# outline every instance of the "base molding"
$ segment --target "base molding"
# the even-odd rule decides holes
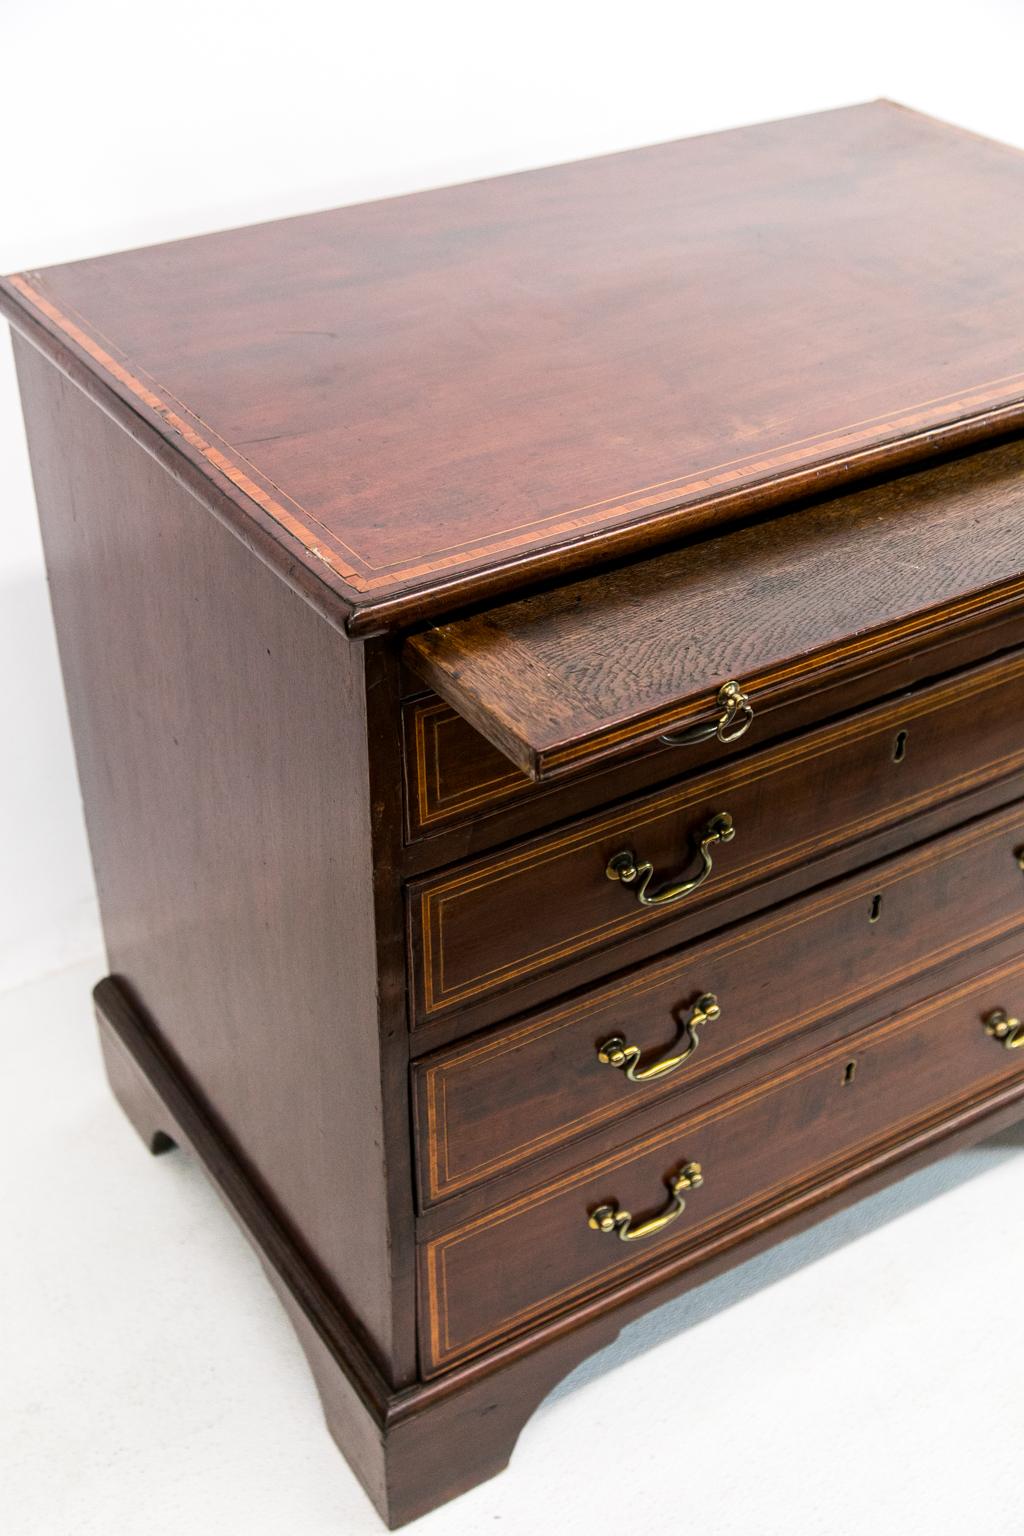
[[[98,984],[93,995],[105,1068],[114,1095],[151,1154],[161,1154],[178,1145],[188,1147],[203,1167],[252,1245],[298,1336],[319,1392],[328,1428],[378,1512],[393,1530],[498,1473],[507,1463],[522,1428],[550,1390],[588,1354],[614,1339],[622,1324],[609,1318],[583,1339],[571,1332],[541,1348],[459,1372],[421,1386],[392,1388],[357,1336],[332,1293],[280,1222],[203,1105],[183,1079],[118,980],[109,976]],[[459,1446],[459,1458],[437,1455],[438,1446]]]
[[[336,1420],[351,1445],[343,1447],[371,1499],[380,1507],[384,1485],[373,1464],[380,1455],[370,1454],[383,1437],[392,1390],[344,1316],[334,1296],[284,1228],[203,1105],[182,1078],[119,982],[110,976],[95,986],[93,997],[105,1069],[113,1094],[151,1153],[160,1154],[182,1144],[195,1155],[257,1253],[298,1334],[322,1393],[325,1361],[332,1362],[328,1374]]]
[[[93,993],[105,1066],[114,1095],[150,1151],[158,1155],[179,1144],[192,1150],[254,1248],[295,1329],[320,1394],[328,1428],[375,1507],[391,1529],[401,1526],[503,1470],[524,1425],[555,1385],[589,1355],[611,1343],[623,1326],[643,1313],[951,1151],[981,1139],[1024,1117],[1024,1081],[1018,1080],[954,1108],[805,1192],[672,1264],[639,1276],[578,1306],[575,1310],[429,1381],[394,1388],[370,1355],[338,1300],[273,1211],[209,1113],[180,1074],[116,977],[101,980]]]

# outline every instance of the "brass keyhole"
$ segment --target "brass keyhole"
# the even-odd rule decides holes
[[[855,1060],[850,1060],[845,1067],[843,1077],[843,1083],[848,1084],[852,1083],[856,1072],[856,1068],[857,1064]]]
[[[892,755],[892,760],[896,763],[902,763],[906,756],[908,737],[908,732],[900,729],[895,738]]]
[[[881,893],[876,893],[872,899],[869,914],[869,922],[873,924],[879,921],[881,914],[883,897]]]

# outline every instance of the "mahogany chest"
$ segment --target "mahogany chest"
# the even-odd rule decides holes
[[[1024,1116],[1024,156],[885,102],[11,276],[0,287],[14,339],[63,666],[110,959],[95,998],[112,1089],[153,1151],[190,1144],[255,1245],[307,1352],[332,1432],[385,1519],[398,1526],[500,1469],[533,1408],[560,1377],[642,1311],[955,1146]]]

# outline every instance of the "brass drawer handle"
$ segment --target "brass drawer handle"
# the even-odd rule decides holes
[[[711,847],[729,842],[736,836],[732,817],[726,811],[714,815],[707,824],[698,849],[702,864],[700,872],[691,880],[668,884],[648,895],[648,887],[653,875],[653,866],[650,862],[638,863],[632,851],[621,851],[610,859],[605,870],[608,879],[630,885],[637,881],[635,893],[637,901],[643,906],[662,906],[681,900],[699,888],[712,872]]]
[[[639,1068],[640,1047],[628,1045],[622,1036],[612,1036],[598,1050],[598,1062],[622,1069],[629,1081],[642,1084],[662,1077],[674,1071],[694,1054],[700,1043],[698,1031],[705,1023],[716,1020],[720,1015],[720,1007],[714,994],[706,993],[699,997],[684,1027],[687,1043],[682,1051],[665,1057],[644,1068]]]
[[[1008,1016],[1004,1009],[996,1009],[989,1013],[984,1020],[986,1032],[1008,1049],[1024,1048],[1024,1022],[1016,1018]]]
[[[754,712],[747,695],[737,680],[730,680],[722,685],[716,697],[720,712],[716,720],[695,725],[678,733],[666,733],[659,738],[664,744],[672,746],[683,746],[696,744],[715,737],[721,742],[727,744],[738,740],[748,729],[754,718]]]
[[[616,1234],[621,1241],[637,1241],[656,1235],[676,1219],[685,1209],[684,1193],[700,1187],[703,1181],[701,1164],[689,1161],[669,1181],[671,1199],[664,1211],[634,1227],[632,1214],[613,1204],[599,1206],[588,1217],[588,1227],[603,1233]]]

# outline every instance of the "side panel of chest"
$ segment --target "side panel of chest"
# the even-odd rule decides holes
[[[374,863],[364,653],[327,624],[62,375],[16,337],[15,342],[58,637],[110,964],[166,1050],[181,1063],[284,1224],[297,1234],[396,1375],[413,1368],[412,1277],[407,1277],[406,1313],[395,1316],[402,1284],[382,1141],[384,1072],[378,1025],[378,924],[373,887],[343,882],[339,870]],[[358,1201],[363,1214],[360,1244],[352,1245],[345,1209]],[[390,1152],[401,1175],[401,1139]]]

